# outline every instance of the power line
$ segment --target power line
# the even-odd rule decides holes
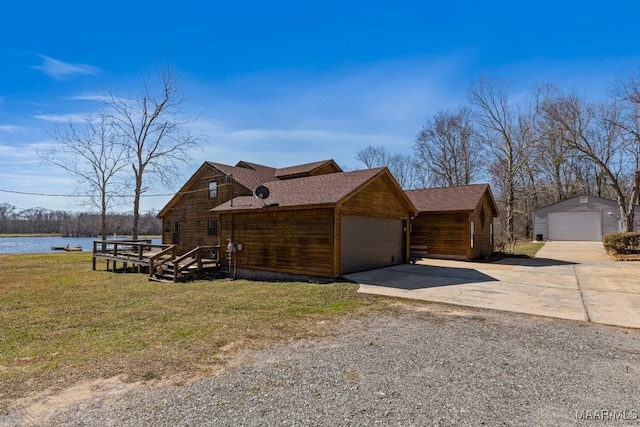
[[[0,189],[0,192],[7,193],[25,195],[37,196],[56,197],[91,197],[89,196],[84,195],[62,194],[50,194],[31,192],[27,192],[11,190]]]
[[[0,189],[0,193],[9,193],[14,194],[34,196],[53,197],[63,197],[82,198],[86,198],[95,197],[90,195],[68,194],[42,193],[34,192],[29,192],[13,190]],[[177,194],[189,194],[204,191],[209,191],[205,188],[203,189],[194,190],[183,192],[175,193],[153,194],[144,194],[144,193],[140,195],[141,198],[154,197],[161,197],[174,196]],[[121,195],[121,197],[125,197],[132,198],[136,196],[132,195]]]

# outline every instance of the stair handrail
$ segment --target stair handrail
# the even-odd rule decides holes
[[[176,255],[176,245],[172,245],[154,255],[149,258],[149,276],[152,277],[155,273],[156,266],[155,265],[157,259],[165,256],[171,252],[170,258],[166,260],[162,260],[159,265],[165,264],[171,262],[175,259]]]
[[[198,271],[202,271],[202,255],[201,250],[206,249],[217,249],[217,246],[197,246],[197,247],[184,254],[177,258],[172,261],[174,266],[173,270],[174,274],[174,282],[177,282],[178,276],[178,272],[181,272],[187,269],[196,262],[198,265]],[[196,255],[193,260],[185,264],[180,265],[180,263],[193,255],[195,253]]]

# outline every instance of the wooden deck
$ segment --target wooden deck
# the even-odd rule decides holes
[[[106,261],[106,269],[116,271],[117,263],[121,263],[122,269],[127,271],[129,264],[134,271],[149,274],[149,280],[172,282],[184,281],[192,279],[202,272],[219,270],[218,246],[198,246],[185,254],[178,256],[176,245],[152,244],[150,240],[129,240],[111,241],[93,241],[92,267],[95,271],[98,258]]]

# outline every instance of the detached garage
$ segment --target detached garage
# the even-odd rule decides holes
[[[600,241],[604,235],[620,231],[621,225],[619,208],[616,201],[592,196],[577,196],[536,210],[533,215],[534,235],[537,239],[556,241]],[[636,221],[634,225],[635,230],[639,229],[638,222],[640,218],[640,209],[636,208]]]

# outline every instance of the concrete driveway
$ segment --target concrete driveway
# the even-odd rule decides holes
[[[510,258],[491,263],[483,263],[428,259],[421,260],[415,265],[401,265],[346,275],[345,277],[360,284],[358,292],[494,309],[629,327],[640,328],[640,262],[614,262],[609,259],[600,242],[547,242],[534,259]]]

